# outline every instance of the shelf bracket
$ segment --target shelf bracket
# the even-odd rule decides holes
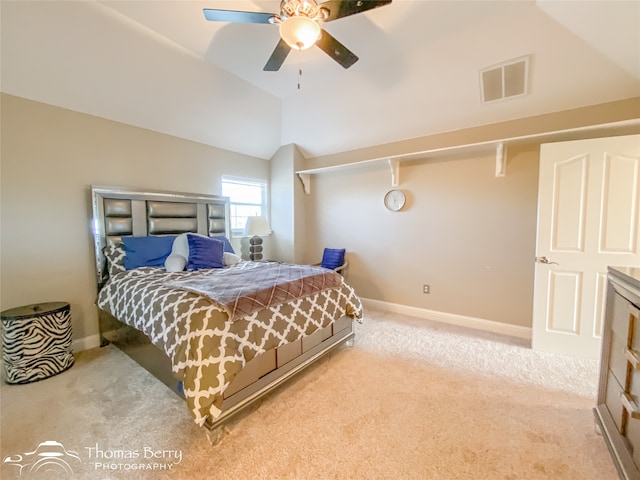
[[[391,185],[392,187],[396,187],[398,186],[400,182],[399,177],[399,167],[400,161],[397,159],[388,159],[388,163],[391,171]]]
[[[305,173],[299,173],[297,174],[303,185],[304,193],[308,195],[309,194],[311,193],[311,174]]]
[[[495,177],[506,177],[506,170],[507,158],[506,147],[504,143],[505,142],[501,142],[496,145],[496,164]]]

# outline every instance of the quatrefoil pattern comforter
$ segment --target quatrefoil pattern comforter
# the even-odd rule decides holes
[[[281,287],[265,287],[265,283],[256,280],[261,268],[274,270],[273,264],[258,262],[242,262],[226,269],[170,273],[161,268],[144,267],[119,273],[111,277],[99,293],[98,306],[123,322],[145,333],[153,343],[171,358],[173,373],[183,384],[187,404],[196,423],[203,426],[208,419],[215,420],[220,414],[224,391],[245,364],[257,355],[269,350],[297,340],[331,324],[345,315],[358,320],[362,315],[362,307],[359,299],[351,287],[338,274],[310,266],[309,274],[278,272],[279,281],[288,280],[287,294],[283,296]],[[229,303],[240,304],[243,299],[229,300],[229,278],[239,285],[238,295],[259,298],[265,308],[244,310],[249,314],[230,316]],[[215,281],[220,282],[219,287],[228,294],[224,301],[217,301],[208,294],[194,293],[198,289],[189,287],[189,278],[202,285],[204,276],[210,283],[209,291],[216,292]],[[245,276],[257,285],[252,293],[243,280]],[[276,295],[266,294],[264,288],[270,288],[280,293]],[[307,285],[292,283],[294,277]],[[278,270],[289,268],[283,264],[279,264]]]

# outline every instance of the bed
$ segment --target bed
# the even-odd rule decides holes
[[[353,321],[362,318],[361,301],[340,274],[319,267],[272,262],[254,262],[241,260],[229,243],[229,199],[221,196],[158,191],[152,192],[113,187],[91,186],[93,218],[92,223],[98,291],[97,305],[102,345],[115,344],[185,400],[194,421],[205,429],[211,442],[216,443],[221,437],[225,423],[264,395],[341,345],[354,343]],[[177,266],[171,261],[180,257],[177,253],[188,256]],[[187,253],[180,251],[186,241]]]

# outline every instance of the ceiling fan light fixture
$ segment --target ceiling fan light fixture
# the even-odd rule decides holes
[[[286,19],[279,25],[280,34],[282,38],[291,48],[299,50],[304,50],[313,46],[320,36],[321,32],[321,28],[316,21],[308,17],[301,15],[296,15]]]

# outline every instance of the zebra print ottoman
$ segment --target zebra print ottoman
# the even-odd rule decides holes
[[[20,307],[4,311],[0,315],[2,322],[3,363],[6,382],[10,384],[28,383],[46,378],[59,373],[71,367],[74,361],[71,345],[72,335],[69,303],[62,302],[50,302]]]

